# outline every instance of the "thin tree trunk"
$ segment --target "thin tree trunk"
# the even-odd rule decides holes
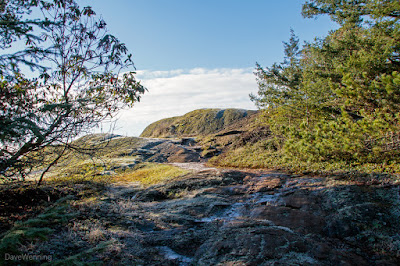
[[[62,151],[57,157],[57,158],[50,163],[42,173],[38,181],[37,186],[38,187],[40,186],[43,180],[45,174],[49,171],[51,167],[55,165],[62,156],[66,150],[67,149],[67,145],[65,145],[63,150]]]

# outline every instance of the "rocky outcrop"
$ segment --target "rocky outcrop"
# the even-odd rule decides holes
[[[181,179],[143,189],[134,185],[130,191],[126,186],[116,197],[117,189],[110,188],[103,201],[98,203],[96,217],[100,217],[101,223],[114,229],[104,229],[110,237],[117,240],[123,247],[108,263],[150,265],[369,265],[373,264],[394,265],[400,263],[399,251],[400,247],[395,247],[398,235],[399,220],[395,218],[400,212],[398,189],[397,185],[375,186],[358,186],[351,183],[340,183],[332,178],[304,176],[293,176],[278,172],[259,172],[207,169],[188,174]]]
[[[239,122],[245,118],[256,113],[256,111],[237,109],[200,109],[188,113],[182,116],[163,119],[153,123],[146,128],[141,135],[141,137],[150,137],[155,138],[195,136],[214,134],[230,126]],[[232,134],[232,132],[228,134]]]
[[[56,231],[46,243],[46,250],[53,250],[55,255],[68,253],[68,244],[81,251],[93,247],[93,243],[82,242],[83,236],[92,234],[91,239],[101,239],[94,244],[107,240],[116,243],[109,253],[96,253],[95,261],[101,261],[109,265],[323,265],[400,265],[400,203],[399,184],[390,180],[366,179],[302,175],[296,176],[281,172],[208,168],[204,166],[204,159],[200,154],[200,149],[193,138],[175,139],[160,139],[138,138],[128,142],[120,137],[112,137],[108,145],[112,147],[125,146],[118,154],[125,154],[140,161],[170,163],[193,171],[184,176],[167,182],[144,188],[135,183],[109,185],[98,200],[76,205],[81,215],[72,222],[67,229]],[[65,247],[57,244],[60,239],[64,240],[65,234],[76,242],[69,240]],[[249,134],[247,140],[258,139],[259,135]],[[95,224],[93,232],[87,233]],[[231,137],[229,133],[221,137]],[[125,160],[125,167],[130,167]]]

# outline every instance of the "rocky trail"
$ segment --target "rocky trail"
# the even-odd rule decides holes
[[[193,138],[173,139],[142,138],[139,138],[143,140],[143,144],[136,149],[132,154],[139,155],[142,161],[146,161],[164,163],[178,163],[201,162],[205,163],[205,159],[201,157],[200,153],[201,151],[201,147],[196,145],[196,143]]]
[[[138,162],[149,162],[166,163],[189,170],[186,175],[145,188],[138,182],[108,184],[92,197],[87,195],[83,201],[76,197],[69,205],[69,211],[74,218],[54,231],[47,241],[40,242],[34,252],[40,254],[59,254],[56,258],[67,258],[62,265],[69,261],[101,262],[106,265],[281,265],[400,265],[400,193],[399,184],[383,178],[371,176],[360,177],[293,175],[278,171],[212,168],[206,165],[206,159],[201,157],[201,150],[192,138],[178,140],[168,139],[142,138],[138,145],[129,149],[126,157],[115,158],[122,162],[119,167],[133,168]]]
[[[371,187],[364,184],[344,183],[334,179],[312,176],[294,176],[279,172],[269,171],[240,171],[206,167],[197,150],[192,146],[168,140],[152,139],[138,150],[150,161],[167,162],[192,171],[183,178],[145,188],[136,183],[110,185],[101,200],[86,210],[85,220],[97,219],[96,226],[107,239],[112,239],[117,242],[115,256],[108,258],[107,264],[164,265],[369,265],[374,264],[395,265],[399,263],[400,254],[395,255],[396,247],[392,248],[392,253],[379,251],[383,242],[369,240],[375,236],[374,227],[386,225],[385,237],[395,237],[397,233],[393,219],[398,213],[399,186],[381,184]]]

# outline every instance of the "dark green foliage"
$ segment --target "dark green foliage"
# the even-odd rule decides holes
[[[50,234],[55,231],[51,227],[55,225],[59,226],[64,224],[68,222],[71,218],[75,216],[76,214],[68,212],[67,208],[64,202],[70,198],[66,197],[59,200],[54,207],[50,207],[42,214],[37,216],[37,217],[15,225],[12,229],[5,234],[0,241],[0,250],[1,254],[9,253],[15,255],[20,254],[19,247],[21,244],[25,244],[30,241],[46,240]],[[5,257],[1,257],[2,261]]]
[[[301,74],[300,58],[301,54],[299,43],[299,39],[297,38],[292,29],[291,33],[291,37],[288,43],[284,43],[285,51],[285,59],[283,63],[279,64],[275,63],[271,67],[264,69],[258,64],[257,65],[256,74],[259,87],[258,96],[250,95],[251,99],[257,104],[257,106],[262,108],[269,107],[273,108],[290,105],[293,101],[297,101],[299,97],[300,87],[299,89]]]
[[[323,14],[329,15],[333,21],[337,22],[342,25],[350,23],[351,24],[360,24],[367,21],[369,22],[372,17],[372,21],[379,19],[390,20],[394,21],[400,19],[400,3],[395,0],[307,0],[303,7],[302,13],[304,17],[311,18]]]
[[[259,86],[259,97],[251,96],[252,100],[260,107],[267,109],[267,116],[266,120],[274,134],[284,141],[283,150],[284,157],[307,162],[335,162],[344,161],[357,163],[390,163],[399,154],[400,148],[393,137],[399,130],[400,92],[400,24],[399,20],[400,1],[375,1],[371,0],[357,1],[315,0],[304,3],[303,16],[310,17],[325,14],[330,15],[332,19],[340,24],[340,28],[331,32],[324,39],[317,39],[311,43],[307,43],[300,49],[298,40],[293,33],[289,42],[285,44],[285,62],[264,69],[257,64],[257,74]]]

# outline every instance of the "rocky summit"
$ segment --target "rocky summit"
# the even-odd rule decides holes
[[[198,109],[181,116],[163,119],[155,122],[146,127],[140,137],[153,137],[157,138],[164,137],[183,137],[204,135],[213,134],[256,114],[257,111],[238,109]]]
[[[137,138],[98,134],[78,139],[73,145],[99,150],[95,156],[99,163],[93,163],[94,158],[72,153],[49,173],[50,177],[41,188],[2,188],[0,221],[2,236],[0,244],[1,254],[45,254],[28,263],[35,264],[161,265],[366,265],[400,265],[400,196],[399,182],[392,175],[351,173],[330,175],[305,172],[298,174],[277,170],[214,167],[207,164],[209,152],[193,137],[170,138]],[[268,136],[268,131],[233,131],[229,127],[212,137],[219,138],[219,153],[224,151],[223,145],[237,145],[231,140],[239,135],[235,143],[248,142]],[[11,262],[1,259],[3,265]]]

